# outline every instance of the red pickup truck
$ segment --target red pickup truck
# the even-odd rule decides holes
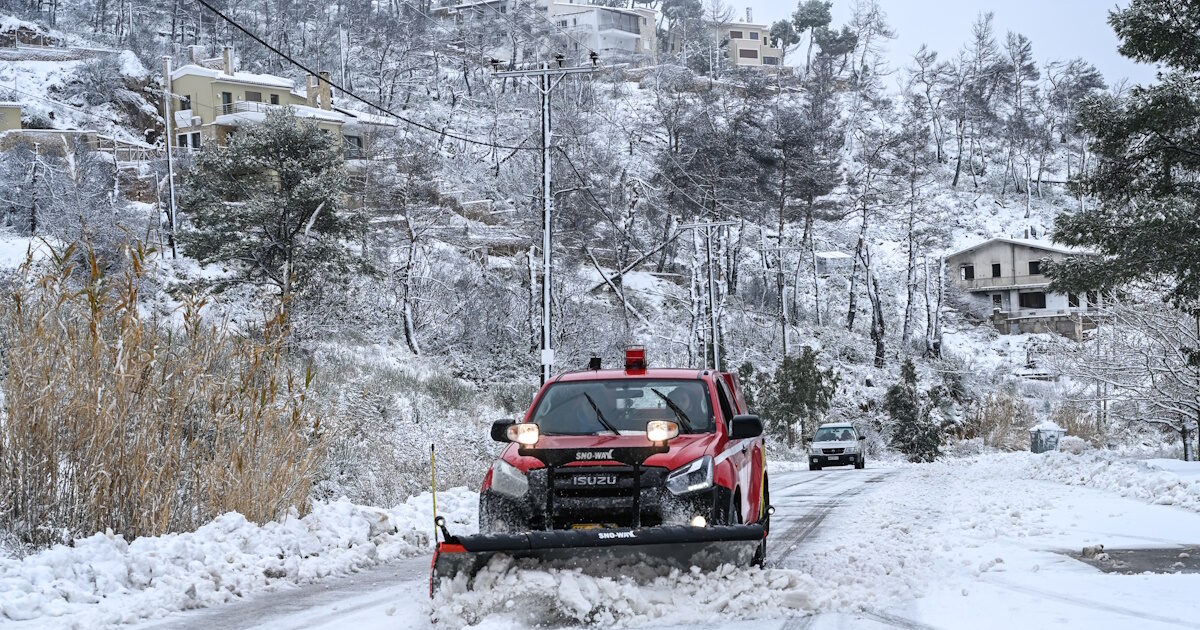
[[[561,374],[544,384],[521,422],[498,420],[492,427],[492,438],[508,444],[484,476],[480,497],[480,536],[452,537],[439,548],[439,555],[478,551],[485,557],[470,563],[475,569],[493,553],[538,557],[553,549],[555,558],[573,555],[589,558],[605,547],[629,547],[642,556],[666,555],[686,565],[702,557],[719,557],[728,562],[761,564],[765,557],[771,510],[761,420],[748,411],[735,375],[706,369],[648,369],[642,348],[627,350],[625,369],[592,369]]]

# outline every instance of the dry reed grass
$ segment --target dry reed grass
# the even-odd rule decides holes
[[[92,250],[73,247],[54,253],[46,264],[25,263],[13,281],[11,296],[0,307],[0,330],[5,348],[4,411],[0,433],[0,526],[27,545],[45,545],[72,536],[110,529],[130,537],[190,530],[222,513],[234,510],[259,523],[275,518],[293,506],[304,509],[320,458],[322,426],[305,407],[312,371],[297,375],[286,364],[280,321],[269,323],[262,341],[235,335],[229,328],[205,323],[200,316],[203,300],[187,300],[179,311],[182,326],[143,311],[140,290],[148,278],[151,252],[137,244],[127,247],[128,264],[118,273],[106,276]]]
[[[968,408],[962,434],[962,439],[981,439],[985,445],[1007,451],[1024,450],[1029,449],[1029,436],[1028,429],[1034,422],[1033,412],[1025,402],[1013,395],[1005,392],[993,392]]]

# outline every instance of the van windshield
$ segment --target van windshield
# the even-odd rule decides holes
[[[709,433],[716,429],[706,384],[699,380],[641,380],[619,379],[558,383],[552,384],[539,401],[532,418],[543,434],[554,435],[633,434],[645,432],[646,424],[652,420],[666,420],[676,422],[681,433]]]

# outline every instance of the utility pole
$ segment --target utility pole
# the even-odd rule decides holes
[[[171,251],[172,259],[177,257],[175,237],[176,219],[176,198],[173,165],[172,144],[172,123],[173,113],[171,109],[172,88],[171,75],[171,56],[164,56],[165,83],[164,94],[165,144],[168,172],[170,204],[168,210],[168,221],[169,225],[168,242]]]
[[[31,235],[36,237],[38,228],[38,200],[37,196],[38,186],[38,167],[40,160],[40,142],[34,142],[35,156],[32,164],[31,177],[31,200],[29,230]]]
[[[500,78],[521,78],[534,85],[540,96],[543,212],[542,311],[541,380],[543,384],[550,379],[554,356],[551,337],[552,327],[551,309],[552,299],[552,236],[553,198],[551,190],[551,155],[552,138],[551,96],[554,89],[567,75],[592,73],[598,70],[598,56],[594,51],[590,53],[591,66],[563,67],[564,55],[555,54],[555,65],[545,61],[536,69],[497,71],[496,76]],[[492,68],[499,70],[499,60],[491,59]]]
[[[718,321],[718,313],[716,307],[716,283],[714,271],[714,263],[712,251],[712,229],[716,228],[737,225],[737,221],[722,221],[716,222],[709,220],[701,222],[679,225],[678,229],[703,229],[706,247],[708,295],[709,310],[710,316],[713,369],[721,371],[720,345]]]

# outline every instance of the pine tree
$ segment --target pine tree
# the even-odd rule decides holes
[[[1054,236],[1059,242],[1094,249],[1102,256],[1073,258],[1050,269],[1054,290],[1074,292],[1112,287],[1149,278],[1161,284],[1164,297],[1195,312],[1200,296],[1200,190],[1195,183],[1200,175],[1200,51],[1200,5],[1169,0],[1134,0],[1127,8],[1110,14],[1110,20],[1122,42],[1121,53],[1136,60],[1164,64],[1169,70],[1156,85],[1135,87],[1124,97],[1104,96],[1087,100],[1078,114],[1081,126],[1092,139],[1088,146],[1097,158],[1093,167],[1075,182],[1077,192],[1096,199],[1099,203],[1058,219]]]
[[[776,371],[770,391],[771,401],[762,405],[767,415],[776,421],[771,426],[780,429],[790,448],[795,446],[798,436],[806,434],[817,425],[830,406],[840,380],[832,367],[821,370],[817,362],[818,354],[810,347],[805,346],[799,356],[785,356]]]
[[[285,314],[294,295],[300,294],[319,274],[340,275],[364,266],[346,241],[366,228],[363,213],[342,208],[346,176],[338,140],[310,122],[297,119],[289,110],[268,113],[265,123],[231,135],[225,148],[212,147],[200,153],[187,179],[181,206],[188,223],[179,236],[185,252],[204,264],[217,263],[231,266],[236,273],[232,281],[271,286],[277,290]]]
[[[883,407],[892,419],[891,436],[891,445],[902,453],[906,455],[911,462],[932,462],[940,455],[941,429],[931,419],[927,409],[922,408],[917,382],[915,367],[911,359],[906,359],[901,368],[901,382],[890,387],[885,395]]]

